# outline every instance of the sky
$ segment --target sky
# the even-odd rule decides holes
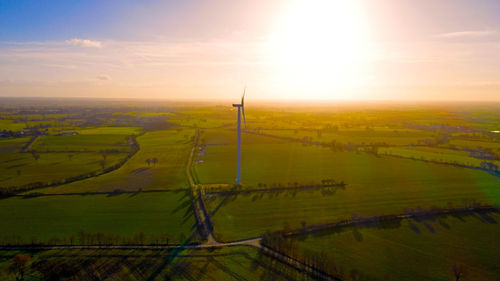
[[[238,99],[246,84],[249,99],[264,100],[460,100],[500,101],[500,1],[496,0],[376,0],[237,0],[205,0],[161,1],[157,0],[49,1],[0,0],[0,96],[25,97],[159,98],[164,99],[205,100]]]

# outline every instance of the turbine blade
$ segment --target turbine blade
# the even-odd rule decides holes
[[[245,130],[246,128],[246,120],[244,108],[243,103],[242,102],[242,112],[244,124]]]
[[[245,129],[246,127],[246,118],[244,108],[244,100],[246,92],[246,85],[245,85],[243,93],[241,102],[242,112],[244,124]]]
[[[244,99],[246,91],[246,87],[245,85],[244,90],[241,101],[242,108],[244,105]]]

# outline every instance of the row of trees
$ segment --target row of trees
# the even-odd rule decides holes
[[[77,233],[63,237],[53,237],[47,240],[41,241],[34,236],[28,239],[22,237],[18,235],[9,235],[0,237],[0,245],[8,246],[29,245],[97,245],[101,246],[108,245],[168,245],[174,237],[167,233],[147,235],[142,232],[135,233],[128,236],[124,236],[117,234],[98,232],[90,232],[81,230]],[[178,238],[180,240],[185,239],[185,235],[181,234]]]
[[[497,172],[499,171],[499,166],[491,162],[483,161],[480,164],[480,168],[485,170]]]

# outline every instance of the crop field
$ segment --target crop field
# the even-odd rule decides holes
[[[140,148],[140,150],[120,168],[116,170],[98,177],[72,183],[55,187],[37,190],[37,192],[48,193],[103,192],[108,192],[116,190],[135,191],[141,189],[146,190],[171,189],[188,188],[188,182],[185,172],[189,154],[192,147],[192,139],[195,131],[191,129],[181,130],[170,130],[149,132],[137,138]],[[158,164],[147,164],[146,159],[158,158]]]
[[[87,135],[76,135],[54,136],[45,136],[39,137],[35,143],[29,149],[41,152],[90,152],[88,151],[98,152],[101,150],[116,150],[122,152],[127,152],[130,150],[126,139],[124,135],[106,134],[107,135],[99,134],[91,135],[85,134]]]
[[[306,237],[293,239],[300,253],[304,256],[321,253],[327,256],[329,260],[333,260],[336,266],[342,269],[345,275],[357,280],[454,280],[451,266],[456,264],[464,267],[464,280],[500,280],[500,274],[498,260],[498,250],[500,246],[500,229],[498,225],[500,218],[498,213],[458,216],[439,217],[432,220],[403,220],[399,225],[387,228],[379,227],[350,227],[334,232],[310,235]]]
[[[2,155],[6,155],[8,153],[15,152],[19,152],[23,147],[30,139],[29,137],[20,137],[22,138],[17,138],[1,139],[0,142],[0,153],[2,153]]]
[[[500,143],[499,141],[495,141],[475,140],[453,139],[451,140],[450,141],[450,145],[454,145],[461,148],[477,148],[479,147],[492,149],[496,151],[500,151]]]
[[[379,154],[399,156],[402,157],[435,162],[463,165],[474,167],[480,167],[482,162],[486,161],[485,160],[468,156],[465,152],[446,149],[439,149],[417,148],[404,148],[390,147],[388,148],[379,148],[378,151]],[[500,166],[500,161],[496,160],[488,160],[490,162]]]
[[[367,129],[348,129],[333,132],[327,130],[323,132],[316,130],[261,130],[258,132],[265,134],[296,139],[302,139],[306,138],[311,141],[318,142],[330,143],[333,141],[345,144],[365,145],[381,143],[397,146],[417,144],[419,140],[433,138],[432,134],[427,132],[415,130],[403,130],[383,128],[371,128]]]
[[[195,222],[190,206],[190,198],[186,191],[147,193],[113,195],[85,195],[42,196],[31,198],[15,197],[0,200],[0,240],[3,244],[38,243],[73,244],[82,244],[79,232],[84,231],[88,233],[102,233],[106,235],[119,235],[118,242],[125,243],[141,233],[144,235],[144,243],[153,243],[156,236],[165,235],[172,243],[180,243],[191,235],[195,230],[194,226]]]
[[[464,119],[453,112],[412,109],[398,111],[362,109],[300,109],[248,108],[247,128],[242,134],[242,186],[236,185],[237,149],[236,112],[228,106],[152,106],[145,109],[137,106],[91,107],[79,110],[59,108],[6,111],[0,124],[29,125],[14,131],[5,131],[0,139],[0,186],[4,192],[0,200],[0,246],[10,251],[0,251],[0,280],[16,279],[9,268],[15,254],[22,253],[32,257],[25,279],[41,280],[56,272],[73,280],[105,279],[150,280],[178,279],[189,280],[307,280],[310,276],[300,269],[318,257],[324,258],[323,266],[340,267],[346,280],[451,280],[450,266],[454,263],[465,266],[467,274],[462,280],[496,280],[499,276],[497,245],[499,213],[495,212],[470,215],[457,214],[454,210],[484,206],[493,209],[500,204],[500,175],[494,166],[500,164],[497,145],[500,139],[473,119]],[[331,224],[385,215],[389,218],[439,208],[451,210],[448,216],[393,220],[398,223],[346,226],[331,229]],[[270,236],[289,233],[283,241],[293,244],[295,261],[286,260],[284,248],[261,248]],[[41,251],[22,251],[40,244],[47,246]],[[92,245],[101,249],[90,249],[79,245]],[[316,231],[329,225],[329,230]],[[299,234],[311,228],[311,233]]]
[[[138,127],[99,127],[95,128],[85,128],[76,130],[77,133],[81,135],[134,135],[139,133],[143,130],[142,129]]]
[[[0,131],[6,130],[9,131],[18,131],[23,130],[26,126],[27,125],[23,122],[16,122],[12,120],[0,120]]]
[[[36,182],[49,183],[91,172],[100,172],[103,168],[99,162],[104,158],[98,153],[95,152],[91,153],[40,153],[40,158],[35,161],[30,153],[5,153],[0,161],[0,187],[5,187],[20,186]],[[126,157],[127,153],[115,153],[107,156],[104,168],[110,167],[118,163]],[[72,155],[70,159],[68,155]]]
[[[209,209],[217,211],[212,220],[222,239],[228,240],[256,236],[268,230],[277,230],[288,224],[292,228],[300,227],[301,223],[314,224],[338,221],[356,214],[364,216],[403,213],[408,208],[455,205],[459,205],[470,199],[493,204],[500,203],[500,179],[484,171],[396,158],[382,157],[360,152],[334,152],[327,148],[315,146],[306,146],[296,143],[286,144],[248,144],[243,147],[242,176],[246,186],[256,186],[260,183],[272,187],[273,185],[294,186],[296,182],[300,184],[318,183],[322,179],[331,179],[347,183],[345,189],[338,188],[335,192],[309,191],[292,191],[280,193],[247,194],[227,199],[219,209],[220,200],[208,201],[207,205]],[[227,183],[234,180],[235,169],[226,168],[235,162],[235,145],[208,145],[205,154],[200,157],[204,160],[195,167],[201,184]]]

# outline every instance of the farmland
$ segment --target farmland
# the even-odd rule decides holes
[[[187,129],[179,131],[159,131],[147,133],[137,138],[141,150],[136,154],[119,169],[102,176],[55,187],[45,189],[37,190],[37,192],[48,193],[59,193],[108,192],[116,190],[132,191],[143,190],[172,189],[187,188],[187,180],[184,172],[187,162],[188,155],[192,145],[191,139],[194,135],[194,130]],[[158,163],[147,164],[146,159],[158,158]]]
[[[38,144],[38,148],[42,150],[56,150],[48,152],[23,151],[23,148],[29,143],[30,139],[26,137],[22,138],[17,138],[0,140],[0,149],[2,152],[2,158],[0,161],[0,166],[2,170],[0,177],[1,181],[0,186],[5,187],[14,187],[34,183],[47,183],[56,182],[83,174],[92,172],[96,172],[115,165],[127,155],[126,151],[113,153],[106,155],[106,162],[100,163],[103,158],[99,152],[95,151],[87,151],[84,153],[78,153],[84,151],[66,151],[60,147],[54,146],[50,148],[42,143]],[[128,146],[124,149],[128,150]]]
[[[17,197],[0,200],[0,218],[2,226],[0,230],[0,239],[3,244],[49,243],[58,244],[81,244],[80,235],[82,231],[89,233],[101,233],[105,235],[119,235],[118,241],[111,241],[115,243],[138,243],[132,239],[138,235],[144,235],[143,243],[153,243],[157,237],[165,235],[164,244],[167,237],[171,243],[179,243],[190,236],[193,232],[194,220],[190,209],[189,196],[185,191],[174,192],[112,195],[88,195],[44,196],[33,198],[27,198]],[[94,243],[98,243],[97,239]]]
[[[11,273],[2,273],[16,253],[30,254],[32,262],[28,272],[35,279],[50,273],[55,264],[65,265],[72,279],[107,278],[150,280],[176,276],[181,279],[279,279],[325,279],[309,262],[319,256],[324,258],[322,266],[342,268],[344,280],[374,279],[384,280],[391,276],[407,280],[435,279],[448,280],[453,262],[465,266],[471,279],[498,279],[498,270],[493,262],[499,256],[490,245],[498,233],[498,213],[467,215],[456,215],[454,209],[486,207],[495,209],[500,203],[499,135],[490,132],[496,124],[494,118],[486,125],[451,106],[449,111],[415,108],[396,109],[382,106],[316,108],[247,108],[247,127],[242,134],[242,186],[236,185],[236,138],[235,113],[228,106],[155,104],[136,106],[102,104],[77,105],[70,111],[63,106],[50,108],[8,109],[0,119],[12,129],[4,131],[0,143],[0,191],[4,192],[0,202],[0,243],[5,251],[0,256],[0,278],[13,278]],[[450,215],[432,219],[402,219],[389,222],[390,226],[350,225],[336,230],[332,225],[361,218],[390,217],[414,212],[449,209]],[[286,239],[294,248],[293,261],[287,260],[280,248],[270,244],[265,249],[261,244],[268,236],[283,233],[298,233],[309,228],[328,227],[325,231],[289,235]],[[407,266],[403,260],[415,260],[422,270]],[[74,265],[78,262],[86,265],[80,268]]]
[[[497,212],[493,214],[476,214],[472,215],[440,217],[424,220],[404,220],[398,225],[391,227],[351,227],[335,232],[330,232],[293,239],[298,251],[304,256],[322,254],[326,255],[328,260],[333,260],[336,266],[342,269],[345,274],[353,278],[365,278],[371,280],[386,280],[390,279],[405,280],[450,280],[453,276],[451,265],[456,264],[463,266],[466,280],[497,280],[500,276],[498,269],[498,254],[490,250],[500,247],[499,241],[495,237],[500,236],[498,225],[500,217]]]

